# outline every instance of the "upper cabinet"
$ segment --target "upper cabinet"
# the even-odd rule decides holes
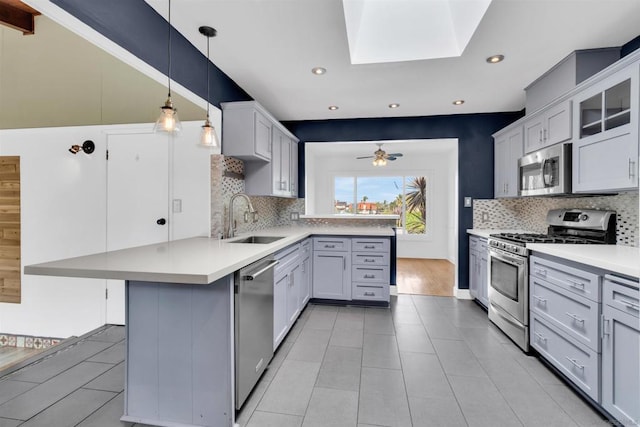
[[[571,112],[572,102],[568,100],[550,107],[535,115],[531,119],[527,118],[524,124],[524,149],[525,153],[530,153],[551,145],[571,139],[572,133],[572,117]]]
[[[638,106],[640,95],[637,84],[640,77],[639,64],[636,62],[616,72],[578,93],[574,98],[575,111],[573,117],[576,133],[573,143],[573,192],[598,192],[634,189],[638,187]]]
[[[494,170],[494,197],[498,198],[507,197],[514,197],[518,196],[518,160],[523,154],[523,126],[521,125],[515,127],[511,127],[494,135],[494,153],[495,157]]]
[[[272,132],[273,124],[265,111],[254,101],[223,103],[223,132],[222,151],[224,155],[244,160],[260,160],[267,161],[271,160],[272,142]]]
[[[236,157],[245,161],[245,185],[247,194],[255,196],[297,197],[298,150],[297,145],[298,140],[255,101],[222,103],[223,113],[223,140],[222,153],[226,156]]]

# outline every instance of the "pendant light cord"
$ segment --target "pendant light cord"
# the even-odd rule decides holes
[[[207,65],[206,69],[207,77],[206,75],[207,85],[207,119],[209,119],[209,115],[210,91],[209,67],[210,59],[209,61],[210,43],[210,38],[212,37],[207,36]]]
[[[168,97],[171,98],[171,0],[168,0]]]

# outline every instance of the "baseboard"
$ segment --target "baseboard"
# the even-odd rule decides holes
[[[456,287],[455,292],[455,297],[458,299],[465,299],[469,300],[473,299],[470,293],[469,289],[457,289]]]

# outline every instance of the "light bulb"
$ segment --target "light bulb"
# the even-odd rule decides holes
[[[207,120],[202,127],[200,142],[201,146],[214,147],[219,146],[219,143],[215,129],[208,120]]]
[[[164,105],[161,108],[161,112],[159,117],[154,127],[154,132],[166,132],[170,133],[179,132],[181,129],[181,123],[178,117],[176,108],[174,108],[170,98],[168,98]]]

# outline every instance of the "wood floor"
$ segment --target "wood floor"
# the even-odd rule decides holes
[[[454,265],[447,260],[439,259],[431,259],[397,258],[397,270],[396,281],[398,294],[428,295],[435,296],[453,296],[454,284]]]
[[[1,371],[34,355],[42,351],[43,350],[31,348],[11,347],[0,347],[0,371]]]

